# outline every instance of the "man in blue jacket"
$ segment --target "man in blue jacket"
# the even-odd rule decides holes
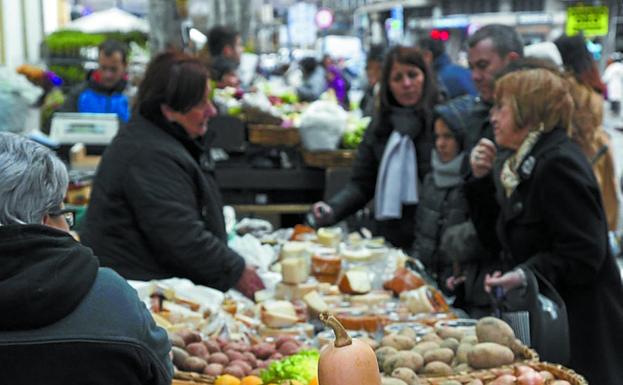
[[[428,64],[434,71],[437,77],[440,89],[445,95],[448,100],[459,96],[468,94],[474,96],[478,94],[477,90],[472,79],[470,71],[468,69],[453,63],[445,51],[444,43],[442,41],[433,39],[428,37],[419,41],[417,46],[421,49]]]
[[[128,97],[124,93],[127,83],[127,49],[123,43],[113,40],[107,40],[99,46],[99,53],[98,60],[99,68],[89,73],[86,81],[77,86],[69,93],[64,104],[58,112],[105,113],[116,113],[121,123],[129,121],[130,111]]]

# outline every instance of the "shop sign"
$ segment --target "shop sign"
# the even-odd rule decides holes
[[[604,36],[608,34],[608,29],[609,25],[608,20],[608,6],[577,6],[575,7],[569,7],[567,10],[566,34],[571,36],[581,32],[587,37],[598,36]]]

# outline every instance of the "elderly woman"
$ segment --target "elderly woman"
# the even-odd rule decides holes
[[[432,109],[438,98],[435,81],[418,49],[396,46],[387,54],[383,69],[380,93],[381,97],[379,110],[368,128],[358,149],[350,183],[327,202],[317,202],[311,209],[318,225],[331,225],[363,208],[371,199],[375,198],[375,217],[379,224],[379,233],[394,245],[409,250],[414,242],[414,222],[416,206],[418,202],[418,186],[429,171],[433,146],[433,122]]]
[[[0,333],[0,355],[3,363],[0,372],[0,384],[44,383],[49,384],[66,384],[68,380],[91,379],[93,383],[171,384],[173,369],[169,356],[170,346],[166,332],[155,324],[148,310],[125,280],[112,270],[99,267],[97,259],[89,248],[82,246],[69,233],[69,223],[66,218],[74,218],[63,207],[63,200],[68,184],[68,176],[64,164],[48,149],[17,135],[0,134],[0,293]]]
[[[623,290],[618,267],[608,248],[606,217],[602,207],[599,188],[587,159],[567,135],[573,112],[573,101],[569,91],[569,83],[557,73],[546,69],[530,69],[510,73],[497,80],[495,88],[495,103],[491,116],[496,144],[511,151],[511,156],[496,161],[496,145],[483,138],[472,152],[470,161],[474,178],[466,184],[467,195],[485,201],[488,192],[495,191],[499,205],[497,232],[502,248],[503,272],[497,271],[484,279],[486,287],[498,286],[507,291],[525,286],[527,273],[536,271],[553,285],[565,302],[568,315],[571,354],[569,366],[585,376],[591,384],[618,385],[623,377],[620,359],[623,355],[623,337],[617,332],[623,324]],[[482,219],[482,213],[476,213],[473,221]]]
[[[146,280],[174,277],[188,278],[196,283],[224,291],[235,287],[249,297],[264,286],[252,267],[246,266],[244,259],[228,247],[222,208],[222,199],[213,174],[213,163],[204,149],[202,139],[206,133],[208,121],[216,112],[209,98],[210,93],[207,69],[197,60],[181,53],[167,52],[156,56],[149,65],[139,89],[131,121],[115,138],[104,154],[95,179],[82,239],[85,244],[93,248],[103,265],[113,268],[127,279]]]

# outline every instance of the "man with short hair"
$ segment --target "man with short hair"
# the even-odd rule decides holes
[[[86,81],[73,88],[70,92],[59,112],[106,113],[115,113],[123,123],[129,121],[130,111],[128,97],[124,94],[127,84],[127,48],[123,43],[113,40],[108,40],[99,45],[98,69],[89,73]]]
[[[213,59],[221,56],[233,61],[237,64],[239,64],[243,49],[240,34],[232,28],[228,26],[215,26],[208,32],[208,48],[210,55]]]
[[[452,62],[445,50],[443,41],[434,39],[427,37],[419,41],[417,45],[422,49],[424,58],[431,69],[433,69],[437,77],[439,89],[447,99],[452,99],[466,94],[476,96],[477,92],[475,87],[469,70]]]

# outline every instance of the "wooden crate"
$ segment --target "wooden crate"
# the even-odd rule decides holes
[[[256,124],[248,124],[249,130],[249,142],[253,144],[268,146],[297,146],[300,142],[300,135],[297,128],[284,128],[276,125]]]
[[[339,167],[350,167],[353,163],[357,154],[356,150],[333,150],[331,151],[303,151],[302,153],[304,162],[307,166],[320,168]]]

